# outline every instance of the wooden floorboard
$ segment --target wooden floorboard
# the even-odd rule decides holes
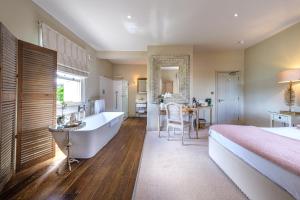
[[[100,151],[92,159],[80,160],[80,164],[72,164],[73,169],[72,172],[61,175],[56,174],[57,169],[61,164],[63,160],[50,160],[19,173],[8,183],[0,195],[0,199],[85,199],[105,200],[114,199],[131,199],[135,183],[146,130],[146,120],[142,118],[129,118],[123,124],[118,134]]]

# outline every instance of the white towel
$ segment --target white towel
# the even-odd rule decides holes
[[[95,114],[102,113],[100,112],[105,112],[105,100],[103,99],[99,100],[96,100],[94,104],[94,106]]]

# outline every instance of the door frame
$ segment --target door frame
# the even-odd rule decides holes
[[[239,75],[239,86],[241,83],[241,71],[239,70],[226,70],[224,71],[215,71],[215,120],[216,124],[219,124],[218,113],[218,93],[219,95],[218,88],[218,74],[221,73],[238,73]],[[241,90],[238,91],[239,95],[239,100],[238,104],[239,112],[239,117],[238,121],[241,122],[241,102],[240,104],[241,96]]]

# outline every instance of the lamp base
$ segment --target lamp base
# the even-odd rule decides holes
[[[289,86],[288,86],[287,90],[286,90],[284,95],[286,104],[289,108],[289,112],[293,111],[292,110],[292,106],[296,105],[295,104],[295,99],[296,95],[295,94],[295,90],[293,88],[293,83],[291,82],[289,82]]]

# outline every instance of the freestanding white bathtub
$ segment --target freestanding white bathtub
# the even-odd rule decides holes
[[[87,125],[81,129],[74,131],[70,132],[70,141],[72,145],[70,149],[70,158],[91,158],[109,142],[118,132],[120,128],[123,121],[124,113],[122,112],[102,112],[102,113],[86,117],[85,121]],[[53,132],[52,134],[58,146],[62,151],[67,156],[66,147],[66,133],[62,132]]]

